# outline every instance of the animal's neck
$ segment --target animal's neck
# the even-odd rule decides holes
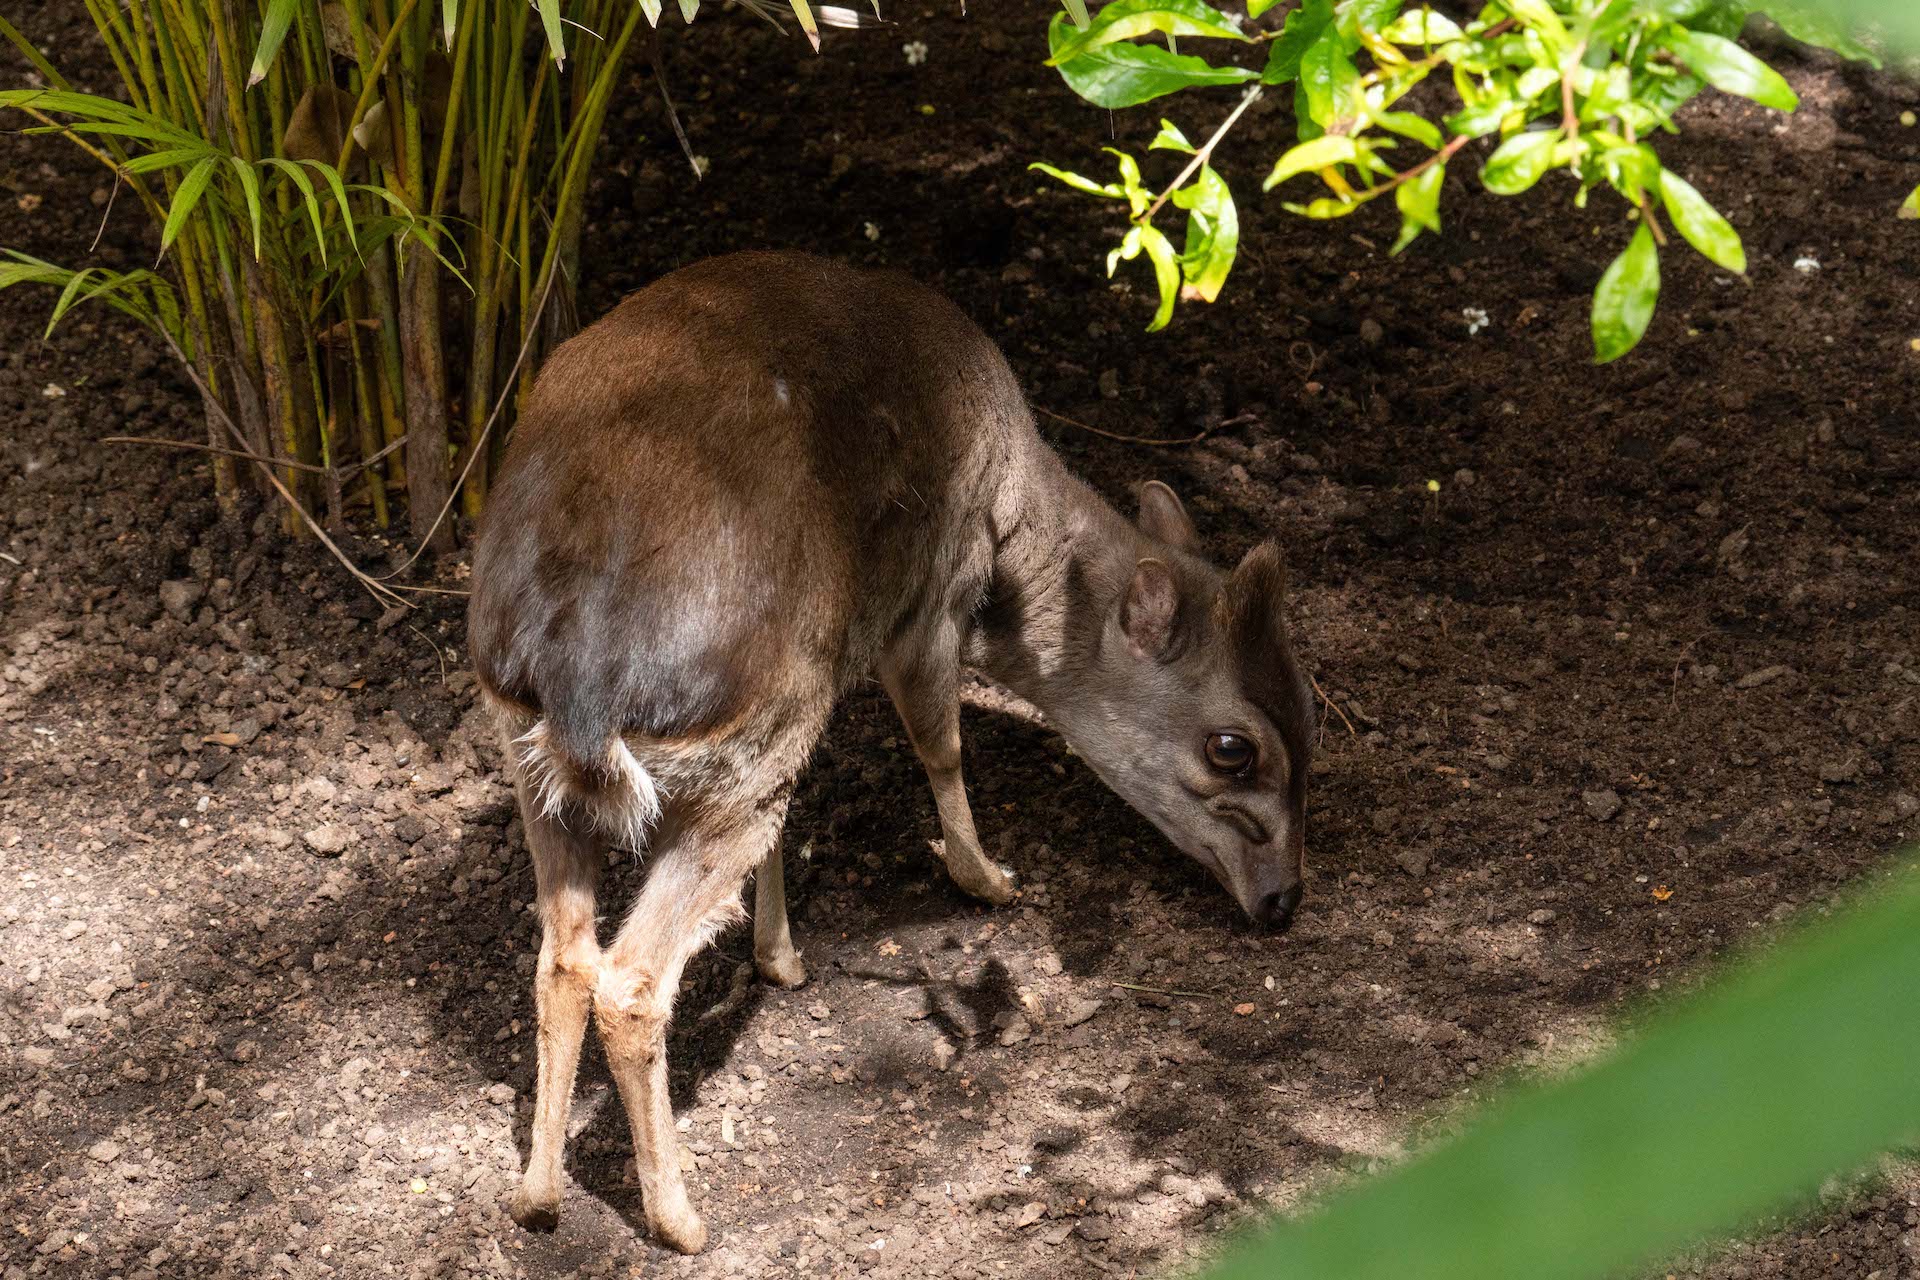
[[[1037,437],[1029,450],[1014,460],[994,508],[995,556],[988,598],[976,615],[967,655],[970,664],[1033,704],[1057,723],[1080,689],[1145,540],[1131,524],[1067,469]]]

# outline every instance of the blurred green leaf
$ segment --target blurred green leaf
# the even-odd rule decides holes
[[[1658,180],[1661,198],[1669,218],[1687,241],[1704,256],[1730,271],[1744,274],[1747,259],[1740,238],[1732,226],[1695,187],[1670,171],[1663,169]]]
[[[1353,138],[1341,135],[1328,135],[1297,144],[1282,155],[1263,184],[1263,190],[1270,190],[1280,183],[1300,174],[1355,160],[1359,154],[1359,147]]]
[[[1190,154],[1194,154],[1195,148],[1182,131],[1172,121],[1162,118],[1160,131],[1148,145],[1148,149],[1168,149]]]
[[[1660,284],[1658,252],[1648,225],[1643,220],[1637,228],[1627,249],[1614,260],[1602,277],[1593,296],[1592,327],[1597,363],[1608,363],[1626,354],[1641,340],[1649,324],[1657,302]]]
[[[1920,876],[1907,866],[1873,882],[1855,903],[1664,1012],[1607,1059],[1558,1082],[1527,1087],[1499,1101],[1457,1138],[1380,1177],[1358,1183],[1317,1214],[1286,1224],[1237,1250],[1207,1280],[1591,1280],[1630,1274],[1685,1244],[1744,1227],[1759,1215],[1809,1195],[1826,1179],[1910,1138],[1920,1127],[1911,1068],[1920,1058]]]
[[[565,52],[561,22],[561,0],[535,0],[543,28],[550,55],[557,66],[564,66]]]
[[[1065,10],[1077,28],[1084,31],[1090,24],[1090,16],[1084,0],[1062,0]]]
[[[1337,31],[1329,28],[1302,54],[1299,83],[1304,93],[1309,119],[1322,130],[1328,130],[1338,121],[1352,118],[1359,113],[1360,76],[1351,56]]]
[[[1446,166],[1444,162],[1435,162],[1399,186],[1395,193],[1396,205],[1402,216],[1402,229],[1389,255],[1396,255],[1405,249],[1424,231],[1440,232],[1439,201],[1444,182]]]
[[[1490,192],[1505,196],[1518,195],[1532,188],[1553,164],[1555,147],[1562,137],[1562,130],[1533,130],[1515,134],[1502,143],[1488,159],[1481,172],[1482,183]]]
[[[1083,176],[1040,162],[1034,162],[1027,167],[1031,170],[1038,170],[1075,189],[1085,193],[1107,198],[1124,199],[1125,193],[1121,186],[1114,184],[1101,184]]]
[[[1677,26],[1668,26],[1660,36],[1662,43],[1687,64],[1691,70],[1716,88],[1783,111],[1793,111],[1798,103],[1797,96],[1781,76],[1731,40],[1712,34],[1693,31]]]
[[[1804,43],[1831,50],[1849,59],[1864,61],[1877,68],[1882,65],[1879,56],[1857,38],[1857,25],[1837,16],[1832,7],[1814,0],[1764,0],[1754,11],[1763,13],[1791,37]]]
[[[1442,145],[1443,138],[1439,127],[1421,116],[1410,112],[1385,111],[1374,114],[1373,124],[1396,134],[1413,139],[1431,149],[1438,150]]]
[[[1178,296],[1181,276],[1178,258],[1172,245],[1165,235],[1148,224],[1139,228],[1142,233],[1142,243],[1154,269],[1159,300],[1155,314],[1147,328],[1148,333],[1164,329],[1170,320]]]
[[[1422,7],[1402,14],[1381,32],[1381,37],[1393,43],[1424,46],[1440,44],[1463,37],[1464,32],[1454,20],[1429,8]]]
[[[1243,41],[1249,39],[1241,31],[1237,20],[1199,0],[1113,0],[1094,15],[1087,30],[1074,32],[1071,38],[1053,51],[1047,65],[1057,66],[1101,46],[1155,32],[1165,35],[1207,37]]]
[[[1196,56],[1176,54],[1159,45],[1119,42],[1096,47],[1057,66],[1061,76],[1075,93],[1095,105],[1113,110],[1136,105],[1188,87],[1242,83],[1256,77],[1256,71],[1236,66],[1217,67]],[[1056,52],[1074,35],[1065,14],[1055,14],[1049,29],[1049,47]]]

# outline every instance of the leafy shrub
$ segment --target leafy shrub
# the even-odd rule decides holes
[[[1050,30],[1051,62],[1080,97],[1112,109],[1182,92],[1246,83],[1240,103],[1198,148],[1170,121],[1148,146],[1188,152],[1193,158],[1157,196],[1144,186],[1136,158],[1116,150],[1119,180],[1106,184],[1047,165],[1034,166],[1079,190],[1127,203],[1129,227],[1107,266],[1145,253],[1154,266],[1160,301],[1148,329],[1165,326],[1180,295],[1210,301],[1218,295],[1238,250],[1238,218],[1228,184],[1210,163],[1216,144],[1264,92],[1292,86],[1299,141],[1277,159],[1262,188],[1299,194],[1284,207],[1313,220],[1343,217],[1391,195],[1402,221],[1394,253],[1442,226],[1441,197],[1449,166],[1479,138],[1499,140],[1478,166],[1484,188],[1502,196],[1522,195],[1557,169],[1574,178],[1573,202],[1582,209],[1596,190],[1617,194],[1636,224],[1593,293],[1592,326],[1596,359],[1615,360],[1640,342],[1658,302],[1661,252],[1678,238],[1729,272],[1745,271],[1745,253],[1734,227],[1685,178],[1663,166],[1652,140],[1677,131],[1678,108],[1709,87],[1788,112],[1797,102],[1785,80],[1733,39],[1759,7],[1747,0],[1491,0],[1467,20],[1401,0],[1299,0],[1278,28],[1257,29],[1201,0],[1114,0],[1082,24],[1056,14]],[[1811,0],[1772,0],[1763,10],[1789,34],[1856,58],[1875,59],[1848,24]],[[1189,39],[1266,48],[1263,65],[1215,64],[1179,48]],[[1184,244],[1177,252],[1154,218],[1168,202],[1188,213]],[[1261,20],[1279,0],[1247,0],[1248,19]],[[1415,94],[1436,78],[1448,91]],[[1302,189],[1311,180],[1324,192],[1314,197]],[[1402,147],[1426,153],[1408,162]]]

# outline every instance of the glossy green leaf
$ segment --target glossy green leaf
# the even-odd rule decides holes
[[[1243,83],[1258,75],[1251,68],[1213,66],[1197,56],[1176,54],[1160,45],[1119,42],[1093,48],[1057,66],[1062,78],[1078,96],[1100,107],[1116,109],[1137,105],[1186,88]],[[1056,51],[1075,35],[1064,14],[1055,14],[1049,29],[1049,46]]]
[[[162,231],[161,250],[163,254],[172,245],[205,192],[218,162],[213,156],[196,163],[181,181],[167,214]]]
[[[1481,170],[1481,182],[1492,193],[1505,196],[1518,195],[1532,188],[1553,165],[1554,150],[1563,133],[1558,128],[1549,130],[1534,130],[1515,134],[1502,143],[1489,158]]]
[[[1149,150],[1160,149],[1173,150],[1192,155],[1196,149],[1183,132],[1170,120],[1162,118],[1160,131],[1148,145]]]
[[[1373,123],[1383,129],[1418,142],[1436,151],[1442,146],[1443,136],[1439,127],[1423,117],[1411,112],[1384,111],[1374,114]]]
[[[1643,221],[1637,228],[1627,249],[1620,254],[1604,273],[1594,293],[1591,322],[1597,363],[1608,363],[1626,354],[1642,339],[1654,312],[1660,288],[1658,251],[1648,226]]]
[[[1439,202],[1444,183],[1446,165],[1442,162],[1436,162],[1395,189],[1396,205],[1402,216],[1402,229],[1389,254],[1396,255],[1405,249],[1424,231],[1440,232]]]
[[[1338,31],[1328,28],[1302,55],[1299,83],[1304,94],[1310,120],[1322,130],[1330,129],[1336,122],[1358,115],[1360,75]]]
[[[247,87],[251,88],[265,78],[291,26],[299,0],[268,0],[262,20],[261,32],[247,81]]]
[[[1798,104],[1797,95],[1780,75],[1733,41],[1720,36],[1673,26],[1665,29],[1660,40],[1696,74],[1716,88],[1783,111],[1793,111]]]
[[[1282,155],[1263,184],[1263,190],[1270,190],[1280,183],[1300,174],[1354,161],[1359,156],[1359,146],[1353,138],[1342,135],[1326,135],[1318,138],[1297,144]]]
[[[1210,165],[1203,165],[1194,182],[1173,193],[1173,204],[1190,212],[1180,264],[1187,288],[1209,303],[1216,300],[1236,258],[1240,231],[1236,207],[1229,186]]]
[[[1052,51],[1047,65],[1058,65],[1104,45],[1152,33],[1164,35],[1206,37],[1245,41],[1237,20],[1199,0],[1113,0],[1094,15],[1087,30],[1074,32],[1071,38]]]
[[[1704,256],[1730,271],[1743,274],[1747,264],[1741,239],[1731,225],[1695,187],[1671,172],[1663,169],[1658,181],[1662,201],[1669,218],[1685,239]]]
[[[1334,20],[1333,0],[1306,0],[1288,14],[1279,37],[1270,44],[1268,60],[1261,77],[1263,83],[1273,85],[1290,83],[1300,76],[1303,54],[1318,41]]]
[[[1074,189],[1088,194],[1115,199],[1125,199],[1125,193],[1121,186],[1114,184],[1101,184],[1081,175],[1039,162],[1028,165],[1029,170],[1038,170]]]
[[[1159,300],[1153,319],[1146,328],[1149,333],[1165,328],[1171,318],[1179,291],[1181,275],[1178,257],[1171,243],[1163,233],[1150,225],[1137,228],[1142,234],[1142,245],[1154,268]]]

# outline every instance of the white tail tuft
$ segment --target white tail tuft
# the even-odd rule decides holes
[[[600,776],[587,775],[587,762],[576,762],[555,746],[546,718],[541,718],[513,741],[522,775],[542,816],[563,823],[569,809],[584,816],[590,826],[618,846],[638,852],[645,849],[650,830],[662,813],[662,789],[619,735],[611,736]]]

